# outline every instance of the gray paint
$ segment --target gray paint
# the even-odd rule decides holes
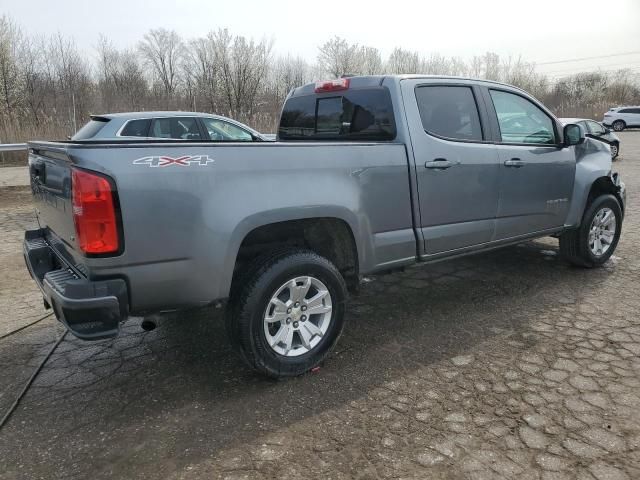
[[[91,279],[119,277],[127,280],[132,313],[206,304],[227,297],[240,244],[253,229],[276,222],[306,218],[327,217],[343,220],[353,232],[361,275],[425,259],[434,260],[497,246],[578,225],[592,181],[610,173],[611,161],[605,145],[589,140],[577,147],[523,147],[517,153],[530,163],[512,175],[503,165],[504,154],[517,147],[497,145],[484,101],[479,103],[491,137],[485,144],[455,142],[428,136],[421,127],[413,86],[429,81],[471,84],[480,90],[496,83],[436,77],[397,76],[354,78],[352,85],[381,83],[390,89],[398,131],[394,142],[294,142],[242,143],[140,142],[129,144],[31,143],[30,164],[46,163],[47,188],[35,187],[41,227],[49,228],[49,241],[73,265]],[[76,251],[70,210],[69,163],[110,176],[116,183],[121,207],[125,244],[122,255],[106,258],[85,258]],[[207,155],[216,162],[203,166],[153,168],[132,163],[136,158],[156,156]],[[425,169],[425,161],[441,156],[461,163],[444,171]],[[547,201],[567,197],[569,201],[551,205]],[[546,176],[551,170],[557,178],[552,181]],[[307,85],[292,92],[307,92]]]

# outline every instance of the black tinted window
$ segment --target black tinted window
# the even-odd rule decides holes
[[[387,88],[373,88],[348,90],[334,94],[308,95],[289,98],[285,104],[281,118],[279,130],[279,139],[340,140],[390,140],[396,137],[396,129],[390,95]]]
[[[147,137],[148,135],[151,119],[140,119],[128,121],[119,136],[143,137]]]
[[[424,86],[416,88],[416,97],[421,118],[424,129],[429,133],[453,139],[476,141],[482,140],[482,132],[477,105],[471,88],[462,86]]]
[[[103,118],[94,118],[82,127],[72,138],[74,140],[86,140],[94,137],[109,121],[109,119]]]

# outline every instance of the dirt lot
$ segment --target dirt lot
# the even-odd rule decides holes
[[[352,302],[347,317],[347,326],[337,350],[318,372],[288,381],[267,381],[248,372],[227,346],[219,311],[214,310],[162,320],[155,331],[143,332],[139,319],[130,321],[119,339],[88,344],[66,336],[0,434],[0,478],[69,478],[397,478],[640,479],[640,209],[640,131],[622,133],[622,157],[615,166],[628,186],[628,210],[618,251],[605,268],[591,271],[569,267],[557,257],[557,242],[550,239],[371,280]],[[45,314],[36,286],[28,277],[21,258],[21,231],[34,221],[25,190],[0,189],[0,336]],[[4,413],[49,348],[64,330],[50,317],[0,341],[0,415]]]

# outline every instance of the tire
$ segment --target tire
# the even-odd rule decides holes
[[[250,367],[271,378],[295,376],[305,373],[324,360],[336,343],[343,330],[345,306],[347,295],[346,284],[341,274],[331,262],[311,251],[300,249],[287,249],[269,253],[252,262],[252,266],[235,285],[228,305],[226,326],[229,338],[244,360]],[[297,279],[296,292],[301,292],[307,278],[310,284],[306,296],[301,297],[300,302],[294,302],[294,291],[286,285]],[[320,298],[320,305],[306,304],[313,297]],[[265,318],[269,315],[273,318],[287,317],[269,324]],[[310,314],[307,319],[302,309],[323,311]],[[274,301],[289,308],[279,310]],[[281,291],[279,299],[274,296]]]
[[[610,146],[612,160],[614,160],[618,157],[619,153],[619,144],[617,143],[612,143]]]
[[[626,127],[626,125],[624,121],[620,120],[617,120],[613,122],[612,127],[614,131],[618,132],[623,131]]]
[[[623,217],[621,208],[619,203],[615,196],[608,194],[596,197],[587,207],[582,220],[580,227],[564,233],[560,237],[560,252],[563,257],[571,263],[575,265],[590,268],[600,266],[606,262],[614,252],[617,246],[620,236]],[[595,217],[605,211],[610,210],[615,218],[615,229],[611,228],[613,236],[605,251],[598,255],[594,253],[590,244],[590,233],[593,226]]]

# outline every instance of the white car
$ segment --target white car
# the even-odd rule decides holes
[[[612,108],[604,114],[604,117],[602,123],[606,126],[611,126],[614,131],[621,131],[626,128],[635,127],[640,127],[640,106],[631,106],[629,107],[622,107]]]

